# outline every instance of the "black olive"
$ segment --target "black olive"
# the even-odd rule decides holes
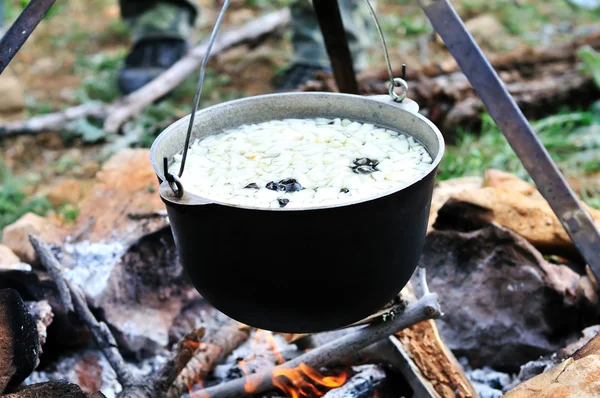
[[[348,193],[349,193],[349,189],[345,188],[341,188],[343,189],[340,189],[340,192],[345,194]]]
[[[285,187],[273,181],[270,182],[266,184],[266,188],[275,191],[284,191],[285,189]]]
[[[289,178],[287,179],[281,180],[279,183],[280,188],[279,190],[287,192],[294,192],[302,190],[304,188],[294,179]]]
[[[287,178],[280,181],[279,180],[279,184],[288,185],[288,184],[292,184],[298,182],[294,179],[290,178]]]
[[[368,174],[372,173],[376,171],[372,166],[364,165],[360,165],[362,166],[357,166],[353,168],[354,172],[358,174]]]
[[[278,199],[279,206],[283,208],[284,207],[289,203],[289,199],[283,198],[282,199]]]
[[[286,192],[295,192],[303,190],[303,188],[300,183],[296,183],[292,184],[286,185]]]
[[[243,188],[259,189],[259,186],[255,183],[251,183],[246,186]]]

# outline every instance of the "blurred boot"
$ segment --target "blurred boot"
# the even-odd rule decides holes
[[[278,92],[294,90],[314,78],[315,72],[320,71],[331,71],[330,63],[318,21],[310,0],[295,0],[291,6],[292,23],[291,21],[293,53],[292,64],[278,79],[280,82]],[[339,0],[340,10],[354,64],[354,68],[357,73],[363,70],[366,66],[368,61],[366,51],[373,43],[372,39],[375,29],[369,10],[362,0]]]
[[[189,48],[188,38],[191,33],[198,11],[192,3],[184,0],[159,1],[155,0],[120,0],[122,16],[131,32],[133,44],[131,51],[125,59],[124,66],[118,75],[118,87],[123,94],[128,94],[140,88],[164,72],[185,55]]]

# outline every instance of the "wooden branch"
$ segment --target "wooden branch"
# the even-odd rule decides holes
[[[204,333],[204,329],[200,328],[185,336],[175,352],[159,372],[149,381],[145,379],[134,379],[119,351],[114,337],[106,324],[97,320],[90,310],[83,294],[78,288],[65,279],[62,266],[54,256],[46,243],[38,237],[30,235],[29,239],[41,262],[53,278],[56,284],[66,286],[67,289],[60,299],[65,300],[68,295],[74,311],[88,326],[94,340],[117,375],[117,379],[124,389],[119,395],[119,398],[152,398],[164,396],[181,370],[186,366]]]
[[[169,398],[178,398],[188,391],[190,387],[205,379],[218,363],[225,359],[236,348],[249,338],[250,331],[250,327],[234,321],[227,323],[220,327],[216,333],[208,337],[205,342],[200,343],[193,355],[176,379],[172,386],[169,390],[167,396]]]
[[[56,284],[61,301],[68,312],[72,312],[74,309],[71,294],[61,267],[47,245],[39,238],[34,236],[30,236],[29,239],[40,260]]]
[[[178,376],[185,368],[194,355],[205,333],[205,328],[201,327],[186,335],[182,340],[181,340],[175,353],[172,354],[170,359],[163,366],[154,378],[152,384],[154,390],[163,394],[169,390]]]
[[[88,117],[92,117],[105,120],[104,129],[110,133],[117,132],[125,121],[136,115],[144,108],[171,91],[180,84],[192,73],[198,68],[207,49],[207,43],[203,41],[169,69],[152,81],[131,94],[107,104],[85,104],[69,108],[62,111],[35,117],[27,120],[8,123],[0,125],[0,137],[64,130],[72,120]],[[214,55],[245,43],[258,41],[267,35],[289,24],[290,20],[290,13],[288,8],[264,15],[239,27],[225,31],[218,37],[213,46],[212,53]]]
[[[106,324],[98,322],[90,310],[85,299],[79,289],[71,284],[65,279],[62,267],[56,259],[45,242],[38,237],[29,234],[29,239],[40,260],[43,265],[53,278],[57,286],[66,286],[66,290],[61,291],[61,300],[67,309],[70,303],[71,310],[74,310],[88,326],[95,341],[114,370],[117,376],[119,383],[125,388],[129,385],[133,384],[132,376],[128,369],[126,364],[117,348],[115,340]]]
[[[95,117],[103,120],[114,105],[112,104],[101,104],[95,103],[93,104],[85,104],[69,108],[62,111],[34,117],[27,120],[12,122],[0,125],[0,137],[5,136],[12,136],[64,130],[71,121],[82,118],[91,117]]]
[[[199,391],[199,396],[209,396],[213,398],[223,397],[232,398],[246,395],[245,386],[252,386],[252,394],[262,393],[273,389],[272,375],[273,371],[295,368],[302,363],[312,368],[319,368],[339,361],[405,328],[427,319],[437,318],[441,315],[436,293],[430,293],[408,307],[400,314],[396,315],[394,319],[365,327],[342,337],[336,340],[316,348],[281,365],[246,377],[227,382]]]

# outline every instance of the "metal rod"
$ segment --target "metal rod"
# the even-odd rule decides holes
[[[332,68],[336,83],[340,92],[351,94],[359,94],[358,85],[354,69],[352,57],[337,0],[313,0],[314,9],[318,20]]]
[[[583,257],[597,278],[600,278],[600,234],[588,212],[582,207],[574,193],[529,124],[522,112],[477,44],[448,0],[418,0],[419,4],[453,56],[511,146],[534,181],[539,191],[548,202]]]
[[[44,17],[56,0],[31,0],[10,28],[9,28],[0,41],[0,75],[28,38],[39,23]]]

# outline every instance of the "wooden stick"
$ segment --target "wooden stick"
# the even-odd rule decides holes
[[[61,299],[64,305],[77,313],[88,326],[95,341],[114,370],[121,385],[126,386],[132,384],[132,376],[127,367],[117,347],[114,337],[104,322],[98,322],[90,310],[84,297],[78,288],[69,283],[65,278],[60,264],[56,259],[45,242],[40,238],[33,235],[29,235],[29,239],[41,262],[53,278],[57,286],[63,286],[61,293]]]
[[[185,367],[177,377],[168,392],[167,398],[178,398],[188,391],[189,387],[205,379],[218,363],[222,361],[236,348],[249,338],[250,331],[250,327],[231,321],[220,327],[218,331],[199,345]]]
[[[427,319],[431,319],[439,317],[441,313],[436,294],[431,292],[407,307],[403,313],[396,315],[394,319],[365,327],[329,343],[316,348],[279,366],[252,375],[248,377],[230,381],[199,391],[199,396],[209,396],[213,398],[225,397],[230,398],[243,396],[247,394],[246,389],[251,385],[253,394],[266,392],[274,388],[271,375],[273,371],[298,367],[301,363],[313,368],[319,368],[334,363],[403,329]]]
[[[67,294],[72,302],[72,308],[88,326],[94,340],[117,375],[117,379],[124,389],[117,397],[122,398],[152,398],[164,396],[181,370],[186,366],[188,361],[192,358],[192,343],[198,344],[204,333],[204,329],[200,328],[185,336],[177,350],[157,374],[149,379],[134,379],[119,351],[114,337],[106,324],[97,320],[90,310],[83,294],[78,288],[65,279],[62,266],[53,255],[48,246],[41,238],[29,234],[29,239],[43,265],[54,279],[56,284],[66,286],[65,294],[61,295],[61,299],[66,300]],[[102,396],[100,392],[96,396]]]
[[[207,47],[206,43],[202,42],[165,72],[152,81],[136,91],[123,98],[118,99],[111,103],[105,104],[101,103],[85,104],[69,108],[62,111],[34,117],[27,120],[8,123],[0,125],[0,136],[12,136],[62,130],[66,128],[71,121],[81,118],[92,117],[99,119],[105,119],[105,130],[112,133],[118,131],[124,122],[140,112],[144,108],[171,91],[180,84],[192,73],[197,69],[201,62]],[[212,50],[214,55],[245,43],[258,41],[267,35],[289,24],[290,20],[290,11],[286,8],[263,16],[236,28],[225,31],[217,38]]]

